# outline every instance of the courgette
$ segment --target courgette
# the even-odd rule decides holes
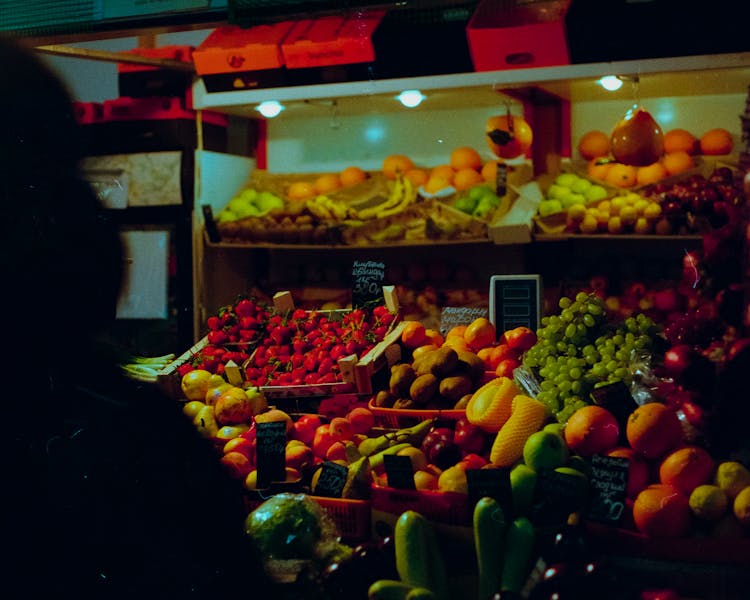
[[[493,497],[482,497],[475,505],[473,515],[473,529],[478,571],[478,600],[490,600],[501,588],[501,582],[502,566],[507,528],[507,524],[504,512],[501,506]]]
[[[531,569],[532,556],[535,546],[536,534],[534,526],[527,517],[518,517],[510,525],[506,536],[501,579],[501,591],[507,591],[519,593],[525,584]]]
[[[400,515],[396,522],[394,534],[396,566],[400,579],[405,583],[417,588],[425,588],[431,591],[437,600],[448,600],[449,596],[445,562],[438,544],[437,539],[433,526],[423,515],[411,510],[407,510]]]

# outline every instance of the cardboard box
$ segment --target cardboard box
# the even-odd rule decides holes
[[[334,15],[296,21],[281,43],[281,49],[286,67],[290,69],[371,62],[375,60],[375,52],[372,41],[372,35],[384,16],[386,11],[377,11],[361,12],[357,11],[346,15]]]
[[[497,244],[525,244],[532,242],[532,232],[534,228],[534,217],[537,213],[539,204],[544,197],[537,181],[532,181],[517,189],[518,197],[514,202],[509,211],[489,226],[488,230],[491,240]]]
[[[208,92],[281,86],[287,83],[284,65],[284,59],[281,49],[281,43],[294,24],[293,20],[274,23],[259,25],[248,28],[242,28],[238,26],[225,26],[215,29],[193,53],[193,60],[197,74],[202,77]]]
[[[506,0],[481,0],[467,26],[467,37],[475,71],[485,71],[562,65],[570,63],[565,23],[565,16],[571,0],[540,0],[536,1]]]
[[[190,87],[193,75],[189,70],[180,70],[128,63],[118,63],[117,67],[118,75],[118,87],[119,95],[128,97],[181,96]],[[136,48],[122,52],[122,54],[130,54],[148,58],[165,59],[184,62],[189,66],[192,62],[192,46],[164,46],[157,48]]]

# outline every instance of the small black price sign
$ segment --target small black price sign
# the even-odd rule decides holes
[[[587,515],[589,519],[610,524],[618,523],[624,509],[626,496],[629,471],[629,459],[621,457],[611,457],[600,455],[593,455],[591,461],[591,498]]]
[[[286,422],[267,422],[265,423],[256,423],[256,444],[258,487],[265,488],[273,481],[285,481],[286,477],[285,453],[286,447]]]
[[[488,318],[488,309],[480,307],[457,307],[447,306],[442,309],[441,313],[439,330],[443,336],[454,327],[462,325],[469,325],[476,319],[481,317]]]
[[[588,495],[588,482],[585,475],[577,473],[568,473],[555,470],[543,469],[538,472],[537,483],[535,490],[535,501],[533,509],[534,516],[533,520],[541,525],[554,526],[565,522],[570,514],[583,508]]]
[[[497,169],[495,181],[495,192],[497,196],[501,198],[507,194],[508,165],[502,161],[497,161]]]
[[[321,471],[315,489],[315,495],[327,497],[339,498],[342,496],[342,492],[347,480],[348,470],[346,466],[334,462],[328,461],[321,466]]]
[[[513,509],[513,499],[509,473],[509,469],[497,468],[487,468],[483,469],[466,469],[468,493],[470,499],[470,503],[473,505],[483,497],[490,497],[497,501],[507,514],[511,514]]]
[[[415,489],[413,464],[409,456],[388,455],[384,455],[383,459],[389,487],[414,490]]]
[[[385,263],[376,261],[358,261],[354,260],[352,268],[352,307],[363,307],[382,302],[383,298],[382,288],[385,278]]]

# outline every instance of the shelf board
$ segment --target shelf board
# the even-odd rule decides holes
[[[356,245],[334,244],[311,244],[244,242],[214,242],[206,241],[207,248],[246,250],[262,249],[267,250],[299,250],[336,251],[382,249],[402,247],[443,246],[474,245],[493,245],[492,241],[488,239],[479,239],[475,240],[452,240],[396,241],[383,244],[365,244]]]
[[[647,234],[614,234],[602,233],[598,234],[563,233],[559,234],[533,234],[533,241],[538,242],[545,242],[584,241],[593,241],[616,242],[620,241],[633,242],[640,242],[644,241],[653,242],[676,242],[685,241],[696,242],[702,240],[703,236],[699,234],[669,235]]]
[[[497,106],[499,92],[516,88],[535,87],[570,101],[632,98],[632,88],[626,84],[617,92],[607,92],[595,82],[604,75],[639,76],[639,96],[643,98],[666,96],[746,93],[750,79],[750,52],[737,53],[580,64],[545,67],[373,80],[207,93],[203,80],[199,78],[193,86],[193,100],[195,108],[219,111],[246,116],[258,116],[253,107],[265,100],[276,100],[286,103],[292,114],[301,107],[323,103],[328,111],[332,100],[336,100],[339,113],[373,111],[388,112],[404,109],[392,97],[406,89],[421,89],[429,98],[419,107],[442,108],[455,107],[457,102],[470,106]]]

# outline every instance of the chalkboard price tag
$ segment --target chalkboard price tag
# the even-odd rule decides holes
[[[468,492],[469,498],[472,505],[485,496],[496,500],[507,514],[511,513],[513,509],[513,504],[512,493],[509,474],[509,470],[500,468],[488,468],[484,469],[466,469]]]
[[[388,455],[384,455],[383,459],[389,487],[414,490],[415,489],[413,464],[409,456]]]
[[[591,461],[591,499],[586,518],[593,520],[610,524],[618,523],[624,509],[629,471],[629,459],[621,457],[611,457],[600,455],[593,455]]]
[[[352,268],[352,307],[365,307],[380,303],[383,301],[382,287],[385,279],[385,263],[376,261],[358,261],[354,260]]]
[[[588,483],[586,477],[582,474],[578,475],[560,472],[555,470],[543,469],[538,472],[535,493],[535,501],[532,511],[534,516],[533,520],[541,525],[554,526],[566,522],[569,515],[573,512],[583,510],[588,494]]]
[[[497,161],[497,168],[495,184],[495,192],[497,196],[501,198],[507,194],[508,165],[503,161]]]
[[[256,444],[258,488],[266,488],[271,482],[280,481],[285,481],[286,477],[285,453],[286,447],[286,422],[268,422],[264,423],[256,423]]]
[[[322,464],[319,478],[315,487],[315,495],[327,497],[340,498],[347,480],[348,468],[343,465],[329,461]]]
[[[476,319],[481,317],[488,318],[488,309],[481,307],[455,307],[447,306],[442,309],[441,313],[439,329],[442,335],[447,334],[453,327],[463,325],[469,325]]]
[[[489,303],[489,318],[499,333],[523,326],[535,331],[539,328],[541,317],[542,291],[541,276],[536,274],[526,274],[524,275],[495,275],[490,278]]]

